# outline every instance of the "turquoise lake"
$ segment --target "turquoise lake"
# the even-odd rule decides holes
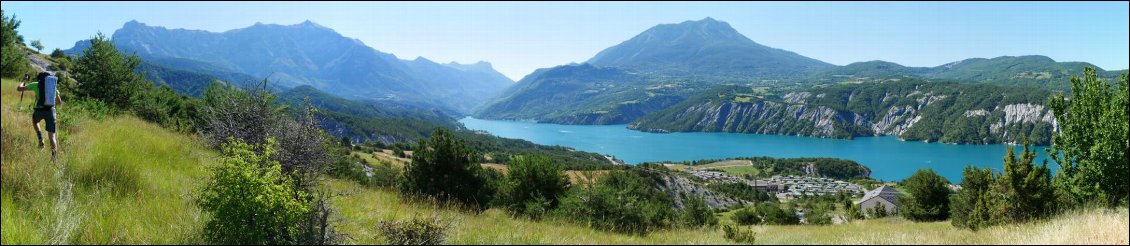
[[[853,140],[832,139],[774,135],[700,132],[660,134],[628,130],[625,125],[566,125],[508,121],[485,120],[468,117],[460,120],[468,129],[485,131],[500,137],[523,139],[543,145],[560,145],[584,151],[610,155],[631,164],[661,161],[682,161],[736,157],[768,156],[781,158],[800,157],[829,157],[853,160],[872,169],[872,178],[888,181],[896,181],[908,177],[919,168],[929,167],[954,183],[960,182],[962,170],[967,165],[1002,169],[1002,162],[1008,148],[1014,148],[1018,154],[1022,147],[1002,144],[984,145],[964,145],[900,141],[895,136],[872,137],[858,137]],[[1037,146],[1037,166],[1045,159],[1044,146]],[[1054,170],[1057,165],[1049,161],[1049,165]]]

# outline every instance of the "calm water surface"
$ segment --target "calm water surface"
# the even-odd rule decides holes
[[[1019,153],[1021,147],[1001,144],[987,145],[963,145],[900,141],[895,136],[871,137],[858,137],[853,140],[844,140],[774,135],[723,133],[704,133],[700,132],[660,134],[628,130],[625,125],[605,125],[601,126],[545,124],[526,122],[485,120],[468,117],[460,120],[469,129],[486,131],[500,137],[524,139],[542,145],[561,145],[579,150],[610,155],[632,164],[657,161],[682,161],[736,157],[766,156],[783,158],[796,157],[831,157],[853,160],[871,168],[873,178],[890,181],[900,180],[909,176],[917,169],[927,167],[931,168],[954,183],[960,182],[962,170],[967,165],[1002,169],[1002,161],[1008,148],[1013,147]],[[1046,157],[1042,146],[1033,148],[1038,152],[1037,165]],[[1055,168],[1056,164],[1049,162],[1048,166]]]

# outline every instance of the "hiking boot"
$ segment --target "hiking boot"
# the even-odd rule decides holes
[[[52,162],[55,162],[57,159],[57,152],[56,150],[52,150],[52,154],[51,152],[52,158]]]
[[[40,142],[38,145],[39,150],[40,149],[43,149],[44,147],[44,143]]]

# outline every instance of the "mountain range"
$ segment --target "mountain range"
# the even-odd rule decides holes
[[[217,33],[198,30],[172,29],[146,25],[136,21],[129,21],[112,35],[111,40],[120,50],[136,54],[147,62],[169,68],[197,72],[224,79],[266,78],[277,86],[288,88],[305,85],[345,98],[383,100],[431,106],[456,115],[466,113],[513,82],[493,69],[488,62],[467,65],[457,64],[439,64],[426,59],[402,60],[393,55],[369,47],[357,39],[345,37],[331,29],[309,21],[293,25],[256,24],[249,27]],[[84,40],[76,43],[75,47],[66,51],[71,54],[79,53],[90,43]]]
[[[132,20],[112,35],[112,42],[121,49],[138,55],[145,61],[140,69],[152,80],[186,94],[197,95],[209,81],[256,82],[265,78],[293,104],[306,95],[320,100],[318,106],[335,108],[325,122],[338,132],[363,139],[415,139],[426,134],[429,127],[405,127],[400,131],[379,131],[368,129],[382,125],[458,126],[451,117],[472,114],[478,118],[531,121],[566,124],[628,124],[634,129],[653,131],[720,131],[850,138],[855,136],[894,135],[916,140],[974,143],[1012,142],[1031,134],[1043,135],[1055,123],[1043,118],[1042,97],[1056,91],[1068,91],[1069,78],[1091,64],[1083,62],[1058,62],[1042,55],[971,58],[934,67],[909,67],[886,61],[868,61],[839,66],[754,42],[723,21],[709,19],[657,25],[617,45],[602,50],[586,62],[539,69],[515,82],[497,72],[486,61],[472,64],[438,63],[421,56],[408,61],[369,47],[356,39],[345,37],[330,29],[309,21],[293,25],[258,24],[220,33],[149,26]],[[839,92],[850,97],[829,101],[794,100],[788,95],[821,94],[823,86],[850,84]],[[952,101],[961,108],[934,109],[923,101],[932,98],[927,92],[974,98]],[[1007,90],[1013,88],[1036,89],[1019,97],[965,92],[978,89]],[[836,105],[858,105],[857,91],[867,92],[860,98],[881,98],[883,102],[862,109],[841,107]],[[1022,109],[1031,114],[1016,126],[1006,118]],[[960,122],[961,128],[947,120],[958,115],[971,119],[968,113],[989,118]],[[909,90],[903,85],[872,85],[912,80],[917,89]],[[1098,71],[1101,77],[1113,79],[1125,71]],[[89,42],[80,40],[68,53],[79,53]],[[888,102],[891,92],[906,99]],[[961,84],[984,84],[998,87],[965,87]],[[348,107],[364,107],[367,112],[352,112]],[[821,115],[801,119],[806,111]],[[916,104],[914,112],[906,111],[906,104]],[[931,91],[919,91],[916,86],[929,86]],[[718,91],[743,91],[728,96]],[[901,121],[891,124],[889,117],[898,117]],[[793,112],[797,117],[787,117],[781,112]],[[739,111],[756,114],[727,115]],[[865,94],[888,90],[884,95]]]
[[[990,59],[972,58],[933,67],[908,67],[885,61],[870,61],[837,66],[795,53],[758,44],[739,33],[728,24],[708,17],[701,20],[655,26],[626,41],[599,52],[584,64],[566,65],[540,69],[522,79],[476,110],[474,116],[487,119],[522,120],[567,124],[627,124],[645,115],[671,107],[689,98],[694,98],[714,87],[735,85],[779,91],[798,91],[825,84],[878,82],[907,79],[1015,86],[1060,91],[1069,91],[1069,77],[1080,76],[1084,66],[1096,67],[1101,77],[1115,80],[1121,71],[1105,71],[1085,62],[1058,62],[1044,56],[1004,56]]]

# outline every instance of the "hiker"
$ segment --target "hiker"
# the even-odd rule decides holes
[[[56,87],[54,86],[45,86],[50,76],[53,85],[58,78],[47,72],[42,72],[37,75],[37,82],[30,83],[24,82],[19,85],[17,90],[23,92],[31,89],[35,94],[35,107],[32,118],[34,128],[38,137],[40,150],[44,147],[44,143],[38,122],[42,120],[46,121],[45,127],[48,133],[51,142],[52,154],[53,160],[57,152],[56,121],[56,112],[54,106],[63,102],[57,89],[53,88],[54,92],[50,93],[44,91],[45,87]],[[54,95],[54,103],[50,102],[43,98],[46,95]]]

